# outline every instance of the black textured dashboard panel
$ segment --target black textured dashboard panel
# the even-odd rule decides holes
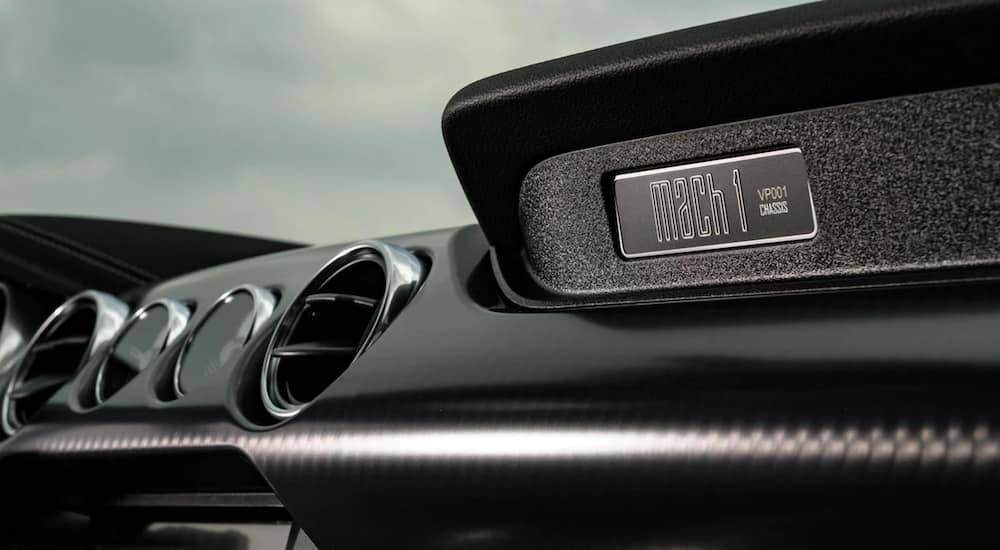
[[[916,95],[784,115],[630,141],[561,155],[540,163],[527,176],[521,191],[520,215],[524,230],[527,266],[541,286],[568,302],[671,298],[768,290],[754,284],[795,281],[836,280],[836,286],[851,286],[850,276],[866,276],[864,284],[871,284],[875,275],[935,270],[940,278],[961,276],[952,268],[994,266],[1000,263],[1000,105],[1000,86],[992,85]],[[614,204],[610,194],[611,176],[630,170],[786,148],[802,148],[819,226],[816,237],[807,241],[643,259],[626,259],[617,251]]]
[[[51,495],[74,494],[273,490],[294,520],[323,548],[652,547],[677,544],[748,548],[857,545],[887,538],[924,544],[981,536],[995,525],[981,515],[995,501],[1000,472],[1000,418],[995,403],[1000,343],[992,336],[1000,319],[1000,285],[982,285],[539,313],[485,308],[470,294],[470,282],[489,249],[477,228],[467,228],[391,239],[432,259],[430,274],[413,300],[377,342],[302,414],[270,429],[245,420],[239,393],[253,386],[268,329],[256,335],[244,355],[206,375],[205,383],[173,402],[157,400],[155,387],[173,360],[176,345],[101,406],[82,413],[73,402],[80,385],[63,388],[32,423],[0,446],[0,478],[10,503],[46,503]],[[166,297],[199,303],[193,323],[221,293],[246,282],[282,290],[277,314],[340,246],[298,250],[222,266],[171,280],[150,290],[143,302]],[[17,514],[4,513],[0,529],[15,529]],[[903,528],[932,518],[927,530]]]
[[[852,0],[809,4],[660,35],[562,58],[504,73],[473,83],[456,94],[446,108],[442,122],[446,144],[458,175],[476,215],[492,245],[505,249],[520,249],[522,234],[518,225],[518,192],[524,177],[533,166],[549,157],[590,147],[664,133],[841,104],[1000,81],[1000,65],[991,61],[1000,44],[995,22],[1000,18],[1000,1],[944,1]]]

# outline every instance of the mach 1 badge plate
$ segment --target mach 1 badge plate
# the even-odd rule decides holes
[[[695,252],[809,239],[816,235],[816,219],[804,161],[800,148],[780,150],[620,174],[616,176],[613,183],[620,249],[625,258],[633,258]]]

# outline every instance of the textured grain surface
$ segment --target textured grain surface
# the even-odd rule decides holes
[[[1000,18],[1000,3],[996,0],[842,0],[834,2],[815,2],[601,48],[496,75],[467,86],[450,100],[442,119],[445,142],[460,182],[490,244],[508,252],[523,247],[517,219],[518,191],[525,176],[535,164],[556,155],[637,138],[837,105],[1000,82],[1000,65],[994,61],[1000,44],[996,23]]]
[[[558,294],[580,297],[607,296],[629,292],[667,292],[680,289],[912,271],[945,267],[979,266],[1000,264],[1000,130],[1000,86],[993,85],[898,98],[785,115],[636,140],[569,153],[543,161],[528,174],[521,189],[520,209],[528,266],[542,286]],[[784,147],[800,146],[805,156],[818,222],[818,236],[809,242],[627,261],[617,253],[604,189],[609,175],[620,171]]]

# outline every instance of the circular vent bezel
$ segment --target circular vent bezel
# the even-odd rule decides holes
[[[88,290],[80,293],[70,298],[51,313],[34,334],[17,359],[12,376],[4,391],[3,399],[0,408],[0,424],[7,435],[11,435],[24,425],[17,408],[17,403],[26,396],[15,398],[19,390],[23,390],[29,374],[35,366],[36,347],[50,343],[45,341],[75,315],[88,309],[94,310],[94,319],[85,348],[69,379],[62,383],[67,383],[78,374],[83,366],[105,348],[120,329],[129,313],[129,306],[112,295],[100,291]]]
[[[292,335],[301,315],[306,311],[309,297],[319,293],[320,289],[342,271],[360,262],[380,262],[384,279],[384,286],[381,298],[374,307],[374,312],[350,359],[349,364],[370,347],[411,299],[424,278],[425,268],[423,262],[408,250],[382,241],[364,241],[345,248],[323,266],[291,303],[281,316],[269,342],[261,371],[259,389],[263,406],[267,413],[279,420],[291,418],[312,402],[292,403],[281,397],[277,387],[277,377],[281,358],[275,356],[276,350],[285,345]]]
[[[172,367],[171,383],[174,399],[182,397],[185,393],[181,387],[181,377],[184,366],[184,360],[192,343],[197,337],[199,331],[212,316],[218,308],[234,295],[241,292],[249,293],[253,299],[254,307],[254,316],[252,326],[243,343],[244,346],[256,335],[267,320],[273,314],[278,298],[272,292],[262,287],[251,284],[243,284],[227,291],[215,301],[185,338],[182,346]]]
[[[14,364],[38,327],[42,318],[34,304],[20,291],[0,282],[0,299],[3,309],[0,313],[0,381],[6,382]]]
[[[118,390],[108,395],[103,395],[103,390],[110,357],[114,353],[122,338],[134,324],[145,318],[146,313],[156,307],[163,307],[167,312],[166,337],[160,349],[155,350],[156,356],[160,354],[180,337],[186,328],[192,312],[187,305],[175,300],[165,298],[148,303],[135,312],[122,326],[111,341],[107,351],[103,356],[95,378],[92,397],[96,406],[101,404],[114,395]],[[133,376],[139,375],[137,371]]]

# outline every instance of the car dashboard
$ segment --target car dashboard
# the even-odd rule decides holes
[[[941,2],[922,5],[810,5],[619,45],[492,77],[457,93],[442,117],[446,142],[478,224],[325,246],[308,246],[125,222],[29,216],[0,217],[3,310],[0,356],[2,407],[0,548],[773,548],[986,546],[997,537],[993,514],[1000,463],[999,278],[1000,91],[996,66],[979,61],[996,43],[997,2]],[[789,62],[798,79],[772,94],[734,97],[718,82],[757,71],[752,87],[767,89]],[[928,35],[959,36],[966,39],[938,42],[915,72],[907,55]],[[851,56],[881,39],[885,47],[867,59]],[[685,77],[706,74],[708,90]]]

